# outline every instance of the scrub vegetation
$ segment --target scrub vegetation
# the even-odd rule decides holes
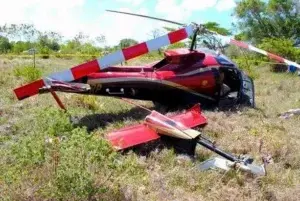
[[[258,163],[263,155],[271,155],[272,163],[267,166],[268,175],[264,177],[255,177],[234,171],[225,173],[221,171],[213,171],[201,172],[196,168],[198,163],[214,155],[210,152],[201,147],[197,147],[197,155],[194,162],[187,157],[175,155],[174,151],[169,149],[157,150],[152,151],[147,157],[132,152],[122,153],[115,152],[105,139],[105,135],[112,130],[128,125],[140,122],[148,113],[117,99],[106,97],[84,96],[58,93],[68,109],[67,114],[57,107],[49,94],[39,95],[20,102],[14,97],[12,89],[24,83],[39,71],[43,76],[59,66],[63,69],[79,62],[78,60],[52,59],[38,59],[36,70],[23,73],[16,73],[21,69],[20,64],[30,65],[31,60],[21,59],[0,59],[1,108],[0,127],[0,191],[1,200],[225,200],[297,200],[300,195],[300,182],[299,123],[300,118],[296,116],[285,120],[278,117],[282,113],[292,108],[300,108],[300,92],[296,86],[300,86],[300,80],[296,75],[283,73],[275,73],[270,71],[270,67],[265,65],[252,66],[253,72],[258,75],[255,80],[257,108],[253,109],[246,108],[235,111],[203,111],[208,119],[208,124],[204,129],[204,133],[216,141],[223,148],[238,155],[247,153],[255,157]],[[131,64],[148,62],[154,58],[142,57],[131,61]],[[138,101],[139,104],[152,108],[152,103],[148,102]],[[263,142],[261,152],[259,152],[260,142]]]

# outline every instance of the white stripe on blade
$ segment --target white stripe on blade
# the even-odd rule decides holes
[[[65,82],[69,82],[74,80],[74,77],[70,69],[66,70],[60,72],[54,73],[46,77],[52,78],[51,79]]]
[[[289,60],[284,59],[285,60],[283,61],[289,65],[291,65],[296,67],[300,69],[300,65],[296,63]]]
[[[156,50],[157,50],[162,47],[165,46],[169,45],[170,43],[168,36],[169,35],[165,35],[148,41],[146,43],[149,52]]]
[[[190,25],[185,28],[185,29],[187,33],[188,37],[192,35],[193,35],[194,31],[194,26],[192,25]]]
[[[268,55],[269,54],[265,51],[257,48],[251,45],[249,45],[249,49],[256,52],[260,53],[264,55]]]
[[[101,58],[100,58],[97,60],[101,70],[102,70],[112,65],[118,64],[124,61],[125,61],[125,60],[122,50],[118,50],[120,51],[117,51],[113,53],[111,53]]]

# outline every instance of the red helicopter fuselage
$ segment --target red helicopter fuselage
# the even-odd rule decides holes
[[[87,92],[98,95],[124,97],[134,99],[151,100],[155,103],[159,103],[163,105],[176,106],[186,103],[193,104],[197,102],[206,103],[217,103],[228,94],[236,91],[236,100],[241,99],[242,95],[243,78],[242,73],[252,89],[253,85],[252,80],[236,68],[235,64],[222,58],[218,55],[209,54],[199,50],[178,49],[176,50],[166,50],[164,59],[151,65],[141,66],[109,67],[102,71],[90,74],[83,79],[92,88]],[[252,101],[240,102],[254,107],[254,95],[251,95]],[[226,89],[223,88],[226,84]]]

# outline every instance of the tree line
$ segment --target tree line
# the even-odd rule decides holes
[[[137,44],[137,41],[127,38],[120,40],[119,44],[115,46],[104,46],[106,40],[104,35],[99,35],[98,37],[92,38],[82,32],[80,32],[73,37],[72,39],[64,40],[64,36],[56,32],[50,31],[42,32],[36,29],[34,25],[28,24],[7,24],[0,27],[0,54],[12,53],[16,54],[20,54],[25,53],[29,50],[34,48],[39,54],[59,53],[66,54],[81,54],[96,55],[103,51],[112,51],[118,48],[122,48],[127,47],[131,45]]]

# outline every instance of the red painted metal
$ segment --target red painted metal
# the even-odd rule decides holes
[[[216,67],[221,65],[217,62],[217,61],[215,57],[211,55],[206,55],[206,56],[202,63],[204,66],[211,67]]]
[[[65,111],[67,111],[64,105],[56,93],[53,89],[49,88],[49,90],[51,94],[57,103],[59,107]]]
[[[108,139],[114,147],[118,150],[120,150],[132,147],[152,141],[160,138],[157,132],[153,130],[143,123],[138,125],[130,126],[108,134]],[[206,119],[201,113],[200,105],[196,105],[186,112],[168,117],[169,118],[186,127],[190,128],[198,126],[202,126],[208,123]],[[165,116],[163,115],[157,113],[161,116]]]
[[[243,48],[248,49],[249,47],[249,45],[247,43],[240,41],[232,39],[231,38],[230,43]]]
[[[79,65],[75,67],[71,68],[71,71],[73,75],[74,79],[75,80],[94,72],[96,72],[100,70],[100,67],[97,61],[98,60],[93,60],[83,64]]]
[[[201,109],[200,104],[196,104],[196,105],[191,108],[192,109],[187,110],[187,112],[171,116],[172,119],[181,123],[187,127],[191,128],[199,126],[205,126],[203,125],[207,124],[207,118],[201,114]]]
[[[152,75],[152,72],[147,72],[143,73],[137,72],[102,72],[98,73],[94,73],[89,75],[88,78],[90,79],[94,79],[111,78],[142,78],[147,77]]]
[[[125,58],[127,60],[134,58],[140,55],[142,55],[148,53],[148,48],[145,42],[143,43],[142,43],[126,48],[122,50]]]
[[[153,130],[149,128],[144,124],[139,124],[141,125],[130,126],[108,134],[108,139],[114,147],[118,150],[120,150],[132,147],[141,144],[160,138],[160,136]]]
[[[164,53],[164,54],[167,58],[168,56],[183,55],[189,54],[192,52],[188,49],[184,48],[180,48],[178,49],[174,49],[166,50]],[[192,51],[195,52],[197,51]]]
[[[24,86],[22,86],[18,88],[14,89],[14,93],[15,93],[19,101],[20,100],[27,98],[27,97],[35,95],[39,93],[39,88],[41,88],[45,86],[44,81],[41,79],[40,79]]]
[[[188,35],[185,28],[178,30],[170,33],[168,34],[171,45],[172,44],[182,40],[188,37]]]
[[[147,66],[148,65],[144,66],[127,66],[117,67],[115,66],[109,67],[103,70],[100,71],[102,72],[142,72],[140,71],[148,72],[152,72],[155,70],[152,67],[153,65],[157,63],[156,61],[154,64]],[[92,74],[88,75],[89,76]]]
[[[272,59],[276,60],[283,63],[285,62],[285,59],[277,55],[271,53],[267,53],[268,57]]]

